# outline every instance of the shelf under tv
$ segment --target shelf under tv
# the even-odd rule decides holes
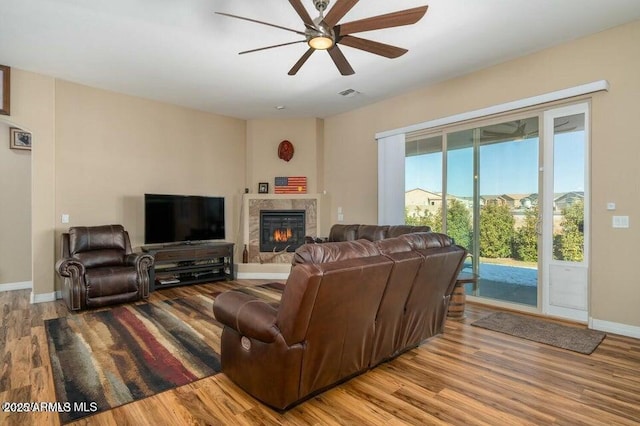
[[[234,244],[225,242],[206,242],[208,243],[167,245],[158,247],[152,246],[141,248],[154,257],[154,265],[150,274],[150,287],[152,291],[163,288],[233,279],[235,276],[233,258]]]

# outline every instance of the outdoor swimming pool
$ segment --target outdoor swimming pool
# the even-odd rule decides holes
[[[511,302],[533,306],[537,306],[537,269],[528,267],[513,266],[488,263],[481,262],[479,266],[480,278],[478,282],[478,292],[477,296],[487,298]],[[472,286],[466,286],[466,293],[472,295]],[[467,273],[470,271],[471,267],[467,264],[464,269]]]
[[[486,280],[502,282],[519,285],[530,286],[537,287],[537,269],[514,266],[503,265],[484,263],[481,262],[479,266],[480,278]]]

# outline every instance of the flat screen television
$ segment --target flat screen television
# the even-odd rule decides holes
[[[145,244],[176,243],[187,243],[211,240],[220,240],[225,239],[225,212],[224,197],[151,194],[145,194],[144,198],[145,210]]]

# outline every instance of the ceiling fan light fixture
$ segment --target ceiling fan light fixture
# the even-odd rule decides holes
[[[323,35],[319,35],[308,40],[308,45],[312,48],[318,50],[326,50],[331,48],[334,44],[333,38]]]

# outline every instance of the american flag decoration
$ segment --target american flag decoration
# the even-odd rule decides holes
[[[307,192],[307,177],[275,177],[275,183],[274,188],[275,194],[303,194]]]

